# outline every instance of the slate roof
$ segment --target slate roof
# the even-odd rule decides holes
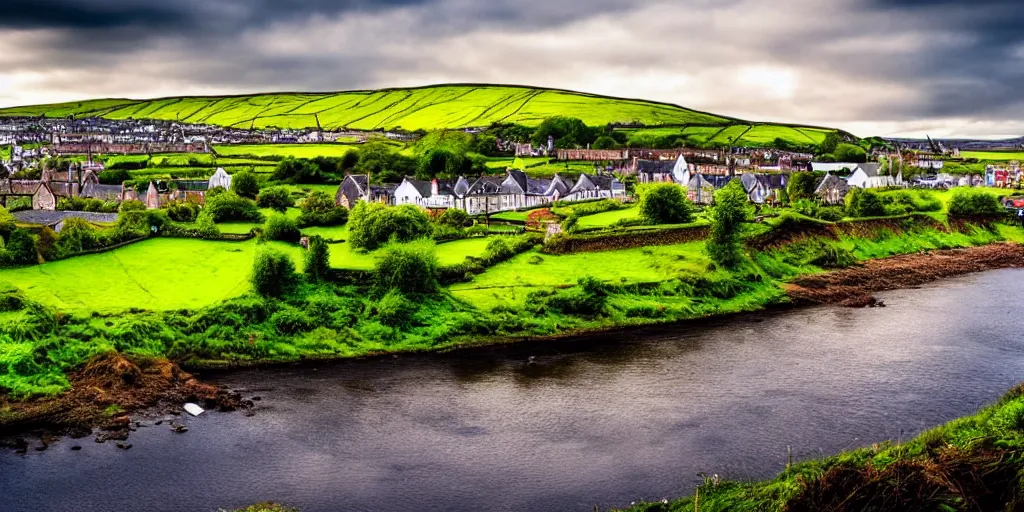
[[[652,174],[656,174],[660,173],[665,174],[671,174],[674,170],[676,164],[675,160],[668,161],[656,160],[638,160],[636,166],[637,173]]]
[[[419,180],[410,177],[406,177],[405,181],[415,188],[422,198],[426,198],[431,196],[432,183],[428,182]]]
[[[118,219],[118,214],[114,213],[81,212],[67,211],[26,210],[15,212],[12,214],[18,221],[29,224],[52,226],[68,218],[75,217],[84,219],[89,222],[106,223],[115,223]]]
[[[6,180],[1,182],[0,183],[0,194],[7,195],[34,195],[35,193],[41,185],[41,181],[33,180]]]
[[[122,191],[122,186],[118,185],[106,185],[89,182],[82,188],[81,197],[99,199],[107,201],[120,199]]]
[[[502,189],[502,185],[505,179],[491,176],[482,176],[473,183],[469,190],[468,195],[488,195],[501,193]]]

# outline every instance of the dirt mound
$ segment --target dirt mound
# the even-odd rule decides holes
[[[1024,268],[1024,245],[1004,243],[965,249],[944,250],[869,261],[859,266],[799,278],[785,287],[788,294],[797,304],[836,304],[843,303],[853,306],[874,304],[869,295],[874,292],[917,286],[938,280],[982,271],[1005,268]]]
[[[36,429],[49,433],[77,435],[87,435],[93,427],[99,426],[108,431],[127,431],[130,426],[129,412],[150,408],[161,408],[177,411],[185,402],[197,402],[208,408],[232,410],[240,406],[241,397],[216,387],[203,384],[174,364],[164,359],[136,358],[111,353],[96,356],[79,369],[67,374],[73,389],[58,396],[21,402],[0,397],[0,410],[5,411],[0,427],[0,436],[11,435]]]

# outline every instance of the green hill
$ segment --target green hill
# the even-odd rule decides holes
[[[333,93],[284,93],[214,97],[183,97],[148,100],[106,99],[0,109],[0,116],[92,117],[173,120],[197,124],[208,124],[241,128],[322,128],[328,130],[405,130],[482,127],[497,123],[513,123],[535,126],[548,117],[566,115],[579,118],[592,127],[612,123],[706,131],[709,139],[741,144],[747,136],[751,145],[761,144],[777,136],[800,144],[817,143],[831,130],[749,122],[687,109],[676,105],[632,99],[615,98],[568,91],[525,87],[465,84]]]

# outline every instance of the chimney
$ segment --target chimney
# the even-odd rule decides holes
[[[431,185],[431,195],[434,196],[438,196],[439,194],[439,185],[437,180],[436,178],[432,180]]]

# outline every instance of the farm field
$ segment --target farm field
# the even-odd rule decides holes
[[[213,147],[217,154],[224,157],[250,157],[265,158],[271,157],[282,158],[290,157],[311,159],[319,156],[326,157],[341,157],[350,151],[357,149],[356,144],[326,143],[324,144],[272,144],[250,145],[217,145]]]
[[[613,210],[596,214],[579,217],[578,226],[581,228],[590,228],[607,227],[621,220],[628,219],[635,219],[640,217],[639,208],[633,207],[617,210]]]
[[[157,238],[136,243],[110,252],[76,257],[35,266],[0,270],[0,282],[7,282],[23,290],[30,298],[67,311],[88,311],[113,312],[136,308],[160,310],[204,307],[249,291],[248,277],[257,245],[255,241],[239,243]],[[300,248],[275,243],[274,246],[291,254],[298,265],[301,261]]]
[[[1024,151],[1011,152],[993,151],[979,151],[977,152],[965,151],[960,153],[962,158],[970,158],[985,161],[985,160],[992,161],[1024,161]]]
[[[454,285],[450,289],[456,297],[484,309],[488,309],[504,304],[521,303],[532,290],[575,284],[580,278],[590,276],[607,282],[622,283],[655,282],[673,277],[683,272],[704,273],[709,261],[705,255],[703,241],[671,246],[649,247],[615,251],[561,255],[546,255],[535,249],[519,255],[508,261],[492,267],[471,282]]]

